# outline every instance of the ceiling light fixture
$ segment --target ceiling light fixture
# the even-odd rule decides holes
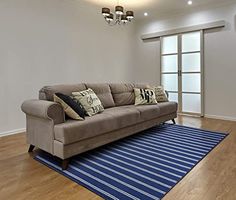
[[[145,11],[144,16],[148,16],[148,13],[146,12]]]
[[[127,11],[125,14],[123,7],[119,5],[119,0],[117,2],[118,6],[115,7],[115,14],[112,13],[109,8],[102,8],[102,15],[103,15],[105,20],[108,24],[112,26],[117,24],[121,25],[122,24],[128,24],[126,23],[131,22],[134,17],[134,12],[132,11]]]
[[[188,5],[192,5],[194,3],[190,0],[188,1]]]

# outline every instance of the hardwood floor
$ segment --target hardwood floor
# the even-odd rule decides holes
[[[30,199],[37,200],[50,200],[54,199],[61,200],[99,200],[101,198],[91,192],[36,161],[32,157],[33,153],[27,153],[28,147],[25,141],[25,133],[0,138],[0,200],[26,200]],[[196,127],[216,131],[226,132],[231,134],[220,144],[172,189],[164,198],[164,200],[236,200],[236,122],[210,119],[179,116],[176,122],[187,126]]]

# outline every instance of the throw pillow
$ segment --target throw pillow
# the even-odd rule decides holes
[[[152,89],[144,89],[134,88],[135,98],[135,105],[139,105],[152,104],[157,104],[155,93],[156,92]]]
[[[85,116],[85,111],[82,106],[82,105],[76,102],[69,96],[65,95],[61,93],[55,93],[54,96],[54,102],[60,103],[63,108],[67,116],[73,119],[80,120],[84,120]]]
[[[89,88],[89,89],[83,91],[77,92],[72,92],[73,97],[79,101],[85,110],[88,115],[91,116],[92,116],[105,110],[101,102],[97,96],[92,89]]]
[[[154,87],[156,98],[157,102],[168,102],[168,98],[166,93],[163,87],[161,86],[157,86],[159,87]]]

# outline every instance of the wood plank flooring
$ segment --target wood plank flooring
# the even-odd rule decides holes
[[[32,157],[33,155],[27,153],[28,146],[25,141],[25,133],[10,136],[0,137],[0,199],[3,200],[59,200],[97,200],[101,199],[100,197],[45,166],[36,161]],[[179,116],[177,120],[177,124],[182,124],[188,126],[201,128],[209,130],[225,132],[231,134],[219,145],[173,188],[162,200],[236,200],[236,122],[193,117]]]

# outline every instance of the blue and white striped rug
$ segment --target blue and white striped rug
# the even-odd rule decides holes
[[[48,166],[81,185],[87,188],[105,199],[112,199],[129,200],[127,199],[138,200],[161,199],[168,192],[202,159],[217,145],[226,137],[226,134],[208,131],[176,125],[165,124],[147,130],[119,141],[112,143],[83,154],[74,157],[67,170],[62,171],[60,167],[60,163],[52,157],[46,154],[38,155],[35,159]]]

